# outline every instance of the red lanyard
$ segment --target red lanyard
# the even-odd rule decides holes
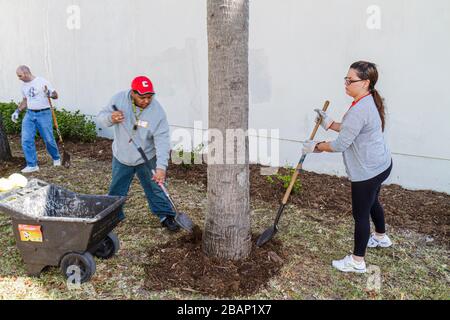
[[[372,94],[370,93],[368,93],[368,94],[353,102],[350,107],[349,109],[350,109],[356,105],[363,99],[368,96]]]

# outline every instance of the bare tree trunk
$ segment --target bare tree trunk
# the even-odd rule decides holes
[[[10,147],[6,132],[4,128],[2,116],[0,114],[0,161],[10,161],[12,160],[12,156]]]
[[[207,0],[209,60],[209,129],[216,129],[222,133],[223,141],[223,150],[218,150],[223,156],[223,162],[218,164],[211,164],[211,150],[208,150],[208,211],[206,219],[203,240],[203,250],[208,256],[226,259],[239,260],[247,257],[251,250],[251,238],[249,190],[248,139],[247,135],[249,102],[248,74],[249,0]],[[243,161],[231,164],[225,161],[226,149],[227,144],[232,146],[233,160],[239,148],[243,151]],[[245,133],[240,143],[234,144],[235,138],[227,137],[227,129],[242,129]]]

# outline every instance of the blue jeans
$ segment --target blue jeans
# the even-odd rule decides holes
[[[22,147],[26,161],[27,166],[33,167],[37,166],[37,156],[35,143],[36,131],[37,129],[44,142],[47,150],[53,160],[59,160],[60,156],[56,142],[53,133],[53,123],[51,109],[39,112],[35,112],[28,110],[22,122]]]
[[[112,167],[112,180],[109,191],[109,195],[116,196],[127,196],[130,187],[135,174],[137,175],[144,190],[151,211],[159,218],[162,223],[168,216],[175,216],[176,214],[167,198],[157,183],[152,180],[152,175],[151,170],[156,168],[156,157],[151,159],[148,164],[143,164],[136,166],[128,166],[121,163],[113,156]],[[122,207],[119,216],[122,221],[125,217]]]

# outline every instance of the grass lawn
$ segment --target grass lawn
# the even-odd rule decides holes
[[[233,298],[271,299],[450,299],[450,289],[449,250],[444,244],[427,240],[427,235],[389,225],[389,231],[394,244],[394,248],[368,250],[367,261],[370,272],[363,275],[339,273],[331,268],[331,260],[341,258],[352,250],[353,238],[353,222],[351,214],[336,216],[334,220],[325,219],[322,209],[313,210],[291,205],[286,208],[277,237],[283,244],[284,264],[280,272],[264,286],[250,296]],[[8,215],[0,214],[0,299],[190,299],[217,298],[174,286],[158,292],[145,286],[146,275],[145,267],[152,257],[147,256],[150,249],[184,236],[184,232],[171,234],[160,226],[159,221],[150,214],[141,188],[135,179],[125,209],[127,219],[115,229],[121,241],[121,248],[117,256],[107,261],[96,259],[98,269],[92,280],[78,288],[69,288],[58,268],[49,268],[38,278],[28,277],[16,245]],[[109,161],[97,161],[86,158],[74,158],[71,169],[53,168],[47,155],[40,153],[41,172],[32,176],[59,185],[76,192],[91,194],[106,194],[111,176],[111,166]],[[181,211],[189,213],[195,222],[202,227],[206,208],[206,188],[200,184],[192,184],[171,178],[169,182],[169,188]],[[252,233],[259,234],[271,225],[277,208],[273,203],[254,201],[252,205]],[[13,145],[14,154],[20,157],[20,150]]]

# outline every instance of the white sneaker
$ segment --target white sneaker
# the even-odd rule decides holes
[[[32,167],[28,166],[25,167],[25,168],[20,171],[23,173],[30,173],[39,171],[39,167],[37,166]]]
[[[392,243],[389,237],[385,234],[383,238],[382,239],[378,239],[375,234],[372,234],[368,242],[368,243],[367,247],[370,248],[377,248],[375,247],[387,248],[392,246]]]
[[[60,166],[61,166],[61,161],[59,158],[58,160],[54,160],[53,162],[53,166],[57,167]]]
[[[366,265],[364,261],[358,263],[353,259],[352,255],[347,255],[344,259],[340,260],[335,260],[332,262],[332,266],[340,271],[345,272],[365,273],[366,271]]]

